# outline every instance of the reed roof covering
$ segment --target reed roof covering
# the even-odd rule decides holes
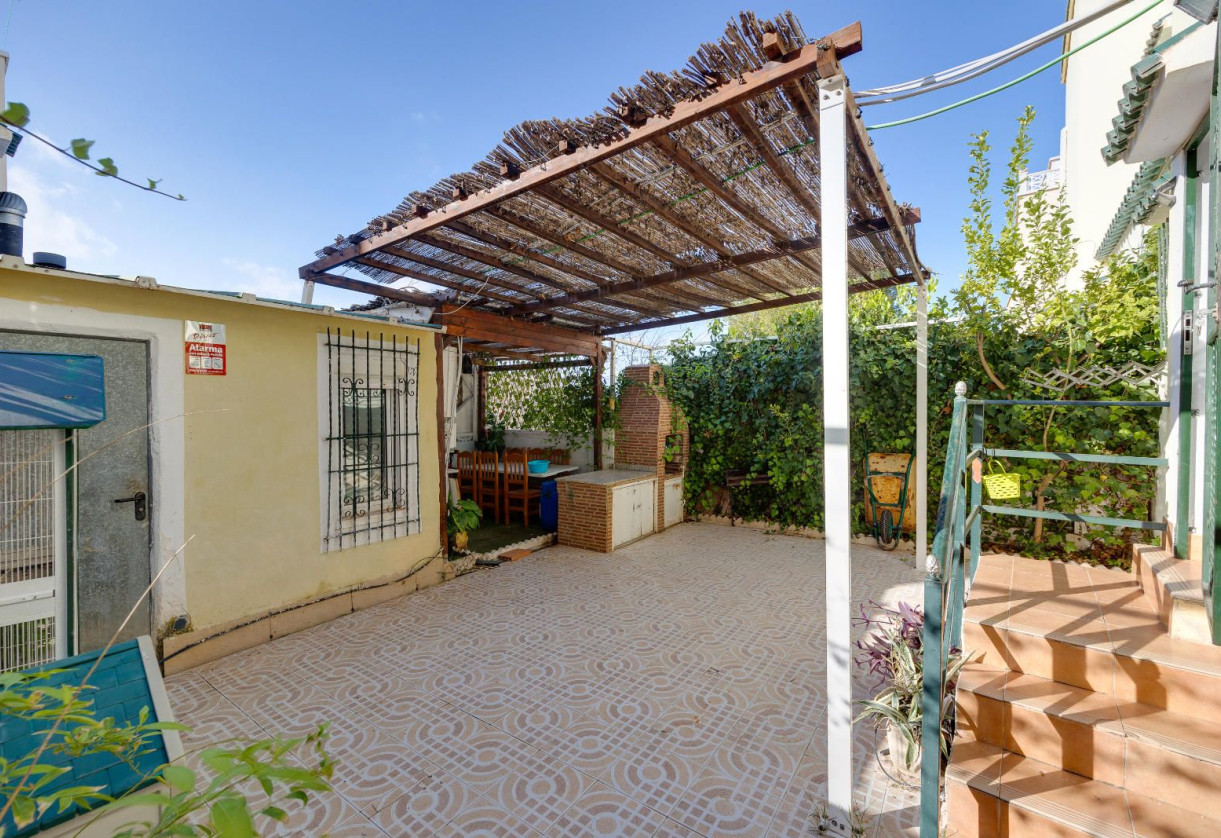
[[[766,21],[742,12],[718,41],[701,45],[680,71],[645,73],[637,84],[614,91],[601,111],[584,118],[525,121],[507,131],[502,142],[472,168],[405,197],[397,207],[317,253],[317,260],[301,269],[302,278],[421,304],[448,304],[529,322],[542,321],[592,334],[607,335],[817,299],[821,282],[820,175],[817,78],[842,72],[838,59],[861,49],[859,23],[812,43],[791,12]],[[849,283],[853,292],[918,280],[923,275],[913,244],[918,211],[895,203],[848,91]],[[367,281],[326,273],[341,264],[355,267]]]

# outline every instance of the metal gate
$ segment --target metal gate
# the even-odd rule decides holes
[[[16,670],[66,657],[68,648],[67,600],[67,515],[65,466],[67,437],[61,430],[0,430],[0,672]]]

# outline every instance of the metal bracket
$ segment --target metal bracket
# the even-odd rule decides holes
[[[1189,356],[1193,354],[1195,341],[1194,324],[1193,312],[1190,309],[1182,313],[1181,327],[1182,337],[1182,356]]]

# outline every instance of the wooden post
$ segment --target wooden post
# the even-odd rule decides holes
[[[594,412],[594,463],[595,469],[603,469],[603,464],[602,448],[603,444],[603,412],[602,407],[603,395],[602,371],[604,355],[600,346],[594,358],[594,380],[593,384]]]
[[[440,529],[441,548],[442,555],[447,555],[448,550],[447,512],[448,504],[447,446],[445,412],[445,390],[446,382],[444,372],[444,340],[441,334],[435,334],[437,394],[436,403],[439,467]]]

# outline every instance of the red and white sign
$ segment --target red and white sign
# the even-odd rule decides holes
[[[226,349],[225,326],[221,324],[187,320],[185,324],[186,373],[201,375],[226,375]]]

